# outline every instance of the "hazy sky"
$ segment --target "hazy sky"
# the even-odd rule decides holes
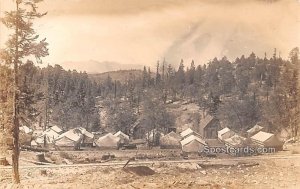
[[[47,63],[53,64],[57,63],[63,65],[67,61],[74,61],[73,65],[64,65],[68,68],[85,69],[90,72],[88,65],[82,65],[90,60],[117,62],[123,64],[139,64],[153,66],[158,59],[166,58],[167,62],[177,65],[182,57],[189,64],[193,58],[197,64],[203,64],[215,57],[227,56],[230,60],[243,54],[249,55],[253,51],[261,57],[266,52],[270,57],[276,47],[283,57],[287,57],[289,51],[296,46],[300,46],[300,4],[298,0],[281,0],[277,1],[263,0],[171,0],[46,0],[41,5],[41,10],[48,10],[48,15],[36,23],[36,27],[41,35],[49,40],[50,56],[44,59]],[[1,0],[1,12],[10,9],[12,0]],[[7,34],[1,24],[0,37],[0,42],[2,46]]]

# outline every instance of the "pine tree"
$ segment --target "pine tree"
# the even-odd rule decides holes
[[[156,77],[155,84],[158,85],[159,85],[161,80],[161,76],[159,72],[159,69],[160,65],[159,61],[157,61],[156,72]]]
[[[47,44],[45,39],[38,41],[39,35],[36,34],[33,28],[33,20],[36,18],[40,18],[47,14],[45,13],[42,14],[37,12],[37,4],[43,0],[14,0],[16,10],[8,12],[5,12],[5,16],[2,20],[2,23],[9,29],[13,30],[14,32],[7,41],[5,49],[1,50],[1,58],[5,60],[6,64],[10,64],[13,71],[13,80],[12,87],[13,85],[12,106],[13,112],[12,116],[13,122],[12,126],[13,144],[12,163],[13,161],[13,179],[15,183],[20,183],[19,170],[19,139],[20,101],[20,97],[19,68],[23,64],[23,60],[31,57],[35,57],[37,62],[41,64],[41,58],[47,56],[48,54]]]

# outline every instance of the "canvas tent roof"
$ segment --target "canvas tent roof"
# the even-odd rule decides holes
[[[31,146],[37,146],[39,144],[34,140],[31,141]]]
[[[94,134],[93,134],[85,129],[86,128],[81,127],[77,128],[81,131],[81,133],[87,137],[92,139],[93,137],[94,139]]]
[[[235,135],[229,138],[224,140],[226,144],[228,144],[232,146],[239,146],[244,144],[246,140],[247,139],[236,134]]]
[[[42,135],[46,135],[50,137],[55,138],[59,137],[59,134],[53,130],[52,129],[48,129],[42,133]]]
[[[56,125],[51,127],[49,128],[57,133],[61,133],[63,130],[57,126]]]
[[[81,131],[78,129],[72,129],[60,135],[56,140],[58,140],[64,137],[66,137],[71,140],[75,142],[81,141],[80,140],[82,137]]]
[[[25,126],[21,126],[20,129],[19,127],[20,131],[23,131],[27,134],[31,133],[34,131],[32,129],[24,125]]]
[[[190,135],[190,136],[181,141],[180,142],[182,146],[183,146],[189,143],[194,140],[195,140],[205,145],[206,145],[206,142],[202,139],[194,135]]]
[[[180,145],[181,136],[172,131],[172,132],[169,133],[161,138],[160,141],[161,145],[170,145],[175,146]]]
[[[274,136],[274,134],[261,131],[259,132],[250,138],[252,139],[260,142],[264,142],[266,141],[273,136]]]
[[[123,131],[119,131],[115,133],[114,136],[119,137],[124,137],[124,138],[129,140],[129,136],[122,132]]]
[[[196,133],[195,131],[194,131],[190,128],[189,128],[185,130],[180,133],[181,137],[185,137],[191,134]]]
[[[33,131],[33,134],[34,136],[38,136],[42,135],[43,131],[44,133],[43,129],[37,129]]]
[[[76,129],[72,129],[62,134],[56,139],[55,140],[55,145],[59,146],[72,147],[76,147],[81,141],[83,137],[83,136],[80,130],[75,128]]]
[[[164,136],[175,138],[181,140],[182,139],[181,136],[173,131]]]
[[[48,144],[53,142],[53,139],[50,137],[46,135],[42,135],[40,136],[35,139],[35,142],[38,144],[44,144],[44,140],[46,139],[46,143]]]
[[[230,131],[232,131],[227,127],[224,128],[218,131],[218,135],[220,136]]]
[[[247,129],[247,133],[252,133],[260,131],[264,128],[263,127],[257,124],[251,128],[248,130]]]
[[[47,144],[51,143],[60,136],[59,134],[54,131],[50,129],[48,129],[44,131],[41,133],[42,134],[38,136],[35,141],[38,144],[44,144],[44,140],[46,139],[46,143],[49,143]]]
[[[113,135],[114,134],[109,133],[101,137],[95,142],[97,146],[102,147],[117,147],[120,140],[120,138]]]

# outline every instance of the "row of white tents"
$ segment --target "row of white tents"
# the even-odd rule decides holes
[[[120,131],[114,134],[108,133],[103,135],[96,139],[95,135],[84,128],[80,127],[71,129],[65,132],[57,126],[53,126],[38,134],[35,136],[29,138],[33,140],[31,140],[30,145],[33,147],[39,147],[52,146],[59,149],[78,149],[82,146],[94,146],[98,147],[102,149],[116,149],[123,143],[127,143],[129,140],[129,136]],[[23,126],[19,129],[28,136],[32,136],[34,131],[26,126]]]
[[[206,146],[215,145],[227,147],[243,148],[244,147],[253,147],[258,148],[256,147],[272,148],[277,151],[282,150],[283,142],[278,139],[274,134],[270,133],[264,131],[264,126],[256,125],[247,131],[247,136],[243,137],[237,134],[237,133],[226,127],[218,131],[218,139],[203,139],[201,135],[189,128],[180,133],[180,135],[176,134],[177,133],[172,132],[162,137],[160,141],[161,148],[181,148],[185,152],[201,152]]]
[[[121,144],[128,144],[130,140],[129,136],[120,131],[116,132],[115,134],[109,133],[103,135],[99,137],[97,137],[92,133],[81,127],[71,129],[65,132],[57,126],[53,126],[39,134],[31,142],[31,146],[39,146],[52,145],[57,148],[61,148],[78,149],[82,146],[94,146],[103,149],[118,149]],[[218,131],[218,139],[214,139],[226,146],[235,147],[241,147],[249,145],[264,147],[272,147],[277,149],[275,150],[281,150],[283,143],[276,138],[275,134],[264,132],[264,128],[258,125],[256,125],[247,131],[247,137],[242,137],[227,127]],[[210,145],[211,140],[203,139],[201,135],[189,128],[179,133],[171,132],[165,135],[157,131],[153,130],[146,135],[145,139],[149,141],[159,134],[159,143],[161,148],[166,149],[181,149],[185,152],[198,152],[203,150],[206,146]],[[29,128],[24,126],[19,129],[25,133],[30,133],[34,132]]]
[[[257,124],[251,128],[247,131],[247,136],[245,137],[239,135],[227,127],[222,129],[223,130],[218,131],[218,138],[219,140],[224,142],[226,146],[235,147],[246,147],[244,146],[256,147],[273,148],[277,151],[282,150],[283,146],[283,142],[281,141],[272,133],[264,132],[265,128]]]

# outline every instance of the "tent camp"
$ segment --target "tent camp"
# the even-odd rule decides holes
[[[181,132],[180,134],[183,139],[188,137],[192,135],[194,135],[200,137],[202,136],[198,133],[192,130],[191,128],[187,128],[187,129]]]
[[[181,143],[183,153],[184,152],[198,152],[202,151],[207,144],[206,143],[204,140],[194,135],[191,135],[181,141],[180,143]]]
[[[101,137],[95,142],[97,147],[101,149],[118,149],[120,141],[120,138],[113,135],[114,134],[109,133]]]
[[[264,130],[264,127],[261,126],[257,124],[248,130],[247,131],[247,135],[248,137],[252,137],[253,136],[259,132]]]
[[[164,149],[173,149],[180,148],[180,140],[182,139],[180,135],[175,133],[176,132],[171,132],[166,135],[162,137],[161,136],[160,143],[160,147]]]
[[[125,144],[129,142],[129,136],[122,132],[123,131],[119,131],[117,132],[113,135],[120,138],[120,143]]]
[[[69,149],[79,149],[80,147],[81,142],[83,138],[83,136],[80,130],[75,128],[76,129],[72,129],[60,135],[54,142],[55,142],[55,146],[60,148]]]
[[[223,141],[228,138],[233,137],[231,136],[235,135],[235,132],[234,132],[227,127],[223,128],[223,129],[218,131],[218,139],[222,141]]]
[[[261,147],[271,148],[275,148],[276,151],[281,150],[282,150],[283,146],[283,142],[278,139],[274,134],[261,131],[259,132],[250,138],[253,143],[254,144]]]

